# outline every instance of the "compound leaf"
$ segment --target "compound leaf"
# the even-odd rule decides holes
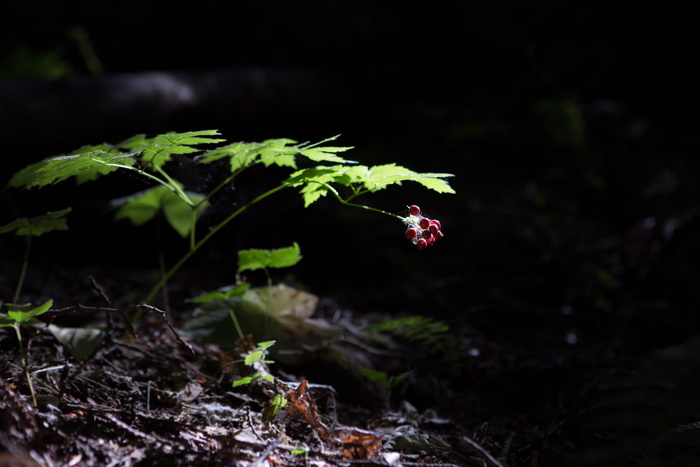
[[[337,152],[343,152],[354,148],[352,147],[313,147],[313,148],[301,150],[300,153],[311,160],[316,162],[320,162],[324,161],[328,162],[345,163],[353,163],[356,161],[350,161],[336,155]]]
[[[40,187],[64,181],[71,177],[75,177],[78,184],[94,180],[99,176],[118,170],[122,166],[134,166],[134,154],[122,154],[108,145],[103,145],[85,147],[77,150],[81,152],[71,155],[67,155],[50,158],[31,165],[17,172],[10,181],[10,186],[30,188],[35,187]]]
[[[219,135],[218,130],[203,130],[201,131],[178,133],[172,132],[156,136],[152,141],[152,143],[144,147],[141,157],[145,165],[153,168],[158,169],[170,161],[173,154],[186,154],[201,151],[195,145],[216,143],[225,141],[224,139],[204,137],[209,136]],[[131,144],[140,142],[138,138]],[[143,142],[149,142],[146,138]]]
[[[13,221],[0,227],[0,233],[6,233],[14,231],[16,235],[25,236],[40,236],[45,233],[57,230],[69,230],[65,217],[73,209],[69,207],[59,211],[47,212],[46,214],[29,218],[20,218]]]

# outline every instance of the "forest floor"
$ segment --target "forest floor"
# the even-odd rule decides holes
[[[148,308],[134,327],[127,318],[135,311],[98,304],[107,294],[94,280],[92,298],[83,296],[81,305],[47,311],[39,324],[22,327],[22,337],[37,406],[33,403],[13,328],[0,329],[0,447],[0,465],[45,466],[86,465],[217,465],[262,466],[353,465],[508,466],[569,465],[571,447],[562,438],[565,415],[555,407],[509,416],[507,407],[519,404],[519,399],[503,400],[495,395],[506,377],[493,379],[498,372],[514,375],[508,367],[536,364],[484,338],[470,328],[447,330],[439,320],[405,321],[390,332],[377,330],[370,325],[398,318],[390,313],[361,313],[347,310],[330,300],[321,300],[314,319],[343,330],[331,340],[313,346],[302,344],[304,362],[265,364],[257,371],[272,378],[233,388],[233,381],[252,373],[241,357],[255,349],[254,341],[231,338],[230,347],[207,343],[183,335],[178,322],[172,324],[157,308]],[[384,383],[368,380],[362,369],[373,369]],[[58,340],[56,329],[82,330]],[[75,323],[90,323],[89,327],[75,327]],[[92,341],[80,332],[98,337]],[[101,329],[96,335],[87,329]],[[539,425],[550,416],[547,426]]]

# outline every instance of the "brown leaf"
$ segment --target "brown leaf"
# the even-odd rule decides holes
[[[352,459],[371,459],[376,457],[382,446],[381,440],[377,435],[372,432],[353,427],[341,427],[333,431],[332,437],[337,439],[341,444],[340,452],[345,458]]]
[[[296,389],[292,389],[287,392],[287,398],[289,402],[285,407],[288,413],[294,417],[304,420],[324,439],[327,439],[329,435],[329,430],[321,421],[315,401],[315,400],[308,390],[308,380],[303,380]]]

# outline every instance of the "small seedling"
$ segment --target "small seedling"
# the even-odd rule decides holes
[[[371,381],[381,385],[388,390],[385,402],[388,407],[388,405],[393,391],[409,376],[415,371],[412,370],[396,375],[389,376],[386,372],[369,369],[364,369],[360,371]]]
[[[38,406],[29,371],[20,330],[20,326],[24,324],[28,324],[34,321],[34,318],[44,313],[50,309],[54,301],[50,299],[38,306],[34,306],[30,304],[21,305],[7,304],[6,306],[8,310],[7,315],[0,315],[0,327],[12,327],[15,331],[18,340],[22,366],[32,399],[34,406]]]
[[[275,341],[260,342],[254,350],[244,357],[244,364],[255,369],[257,371],[254,375],[241,378],[233,382],[233,387],[236,387],[252,383],[259,380],[266,380],[272,382],[276,379],[266,371],[264,365],[275,363],[271,360],[265,360],[265,357],[268,351],[268,348],[275,344]]]
[[[59,211],[49,212],[44,215],[28,218],[20,218],[13,221],[0,227],[0,233],[6,233],[15,232],[15,235],[27,237],[27,242],[25,250],[24,258],[17,286],[15,292],[13,302],[18,303],[27,269],[32,237],[38,237],[49,232],[59,230],[68,230],[68,228],[65,216],[72,211],[69,207]]]

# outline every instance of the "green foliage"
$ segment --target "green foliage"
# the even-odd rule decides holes
[[[18,305],[14,304],[6,304],[8,311],[6,316],[0,315],[0,327],[18,326],[22,324],[29,323],[34,318],[43,314],[50,309],[53,304],[53,300],[49,299],[40,305],[36,306],[29,304]]]
[[[18,341],[21,357],[21,361],[34,406],[38,406],[26,358],[24,351],[22,337],[20,331],[20,325],[31,323],[35,317],[39,316],[47,312],[53,304],[53,300],[49,299],[39,306],[34,306],[30,304],[19,305],[15,304],[6,304],[8,310],[7,315],[0,315],[0,327],[12,327],[15,331]]]
[[[256,348],[243,358],[245,365],[255,368],[257,370],[254,375],[241,378],[233,382],[233,387],[236,387],[251,383],[260,380],[264,380],[274,382],[275,378],[267,372],[261,371],[264,367],[260,363],[268,364],[269,363],[275,363],[271,360],[266,360],[265,358],[270,347],[276,343],[272,340],[258,343]]]
[[[127,219],[140,226],[161,212],[172,227],[183,237],[189,237],[190,249],[171,269],[164,274],[145,300],[149,302],[164,285],[172,274],[213,235],[248,208],[277,192],[289,187],[299,188],[306,207],[330,193],[341,203],[401,218],[382,210],[349,202],[360,195],[381,190],[391,185],[400,185],[405,181],[413,181],[439,193],[455,193],[445,179],[453,175],[442,173],[418,173],[394,163],[369,167],[360,165],[339,155],[352,147],[324,146],[338,137],[333,137],[314,144],[301,143],[285,138],[250,143],[240,142],[225,144],[206,150],[201,146],[226,142],[215,129],[180,133],[170,132],[150,138],[143,135],[137,135],[115,145],[106,143],[82,147],[70,154],[51,157],[20,170],[8,181],[11,187],[41,188],[74,178],[80,184],[123,170],[132,171],[161,185],[113,202],[118,208],[116,219]],[[227,186],[243,171],[255,165],[289,168],[295,170],[289,176],[232,213],[198,241],[196,237],[196,222],[209,205],[208,201],[217,191]],[[174,156],[191,157],[197,166],[228,160],[230,169],[210,192],[204,194],[185,191],[185,187],[165,170]],[[301,260],[296,242],[292,247],[275,250],[249,250],[239,255],[239,271],[261,269],[290,266]],[[349,194],[342,196],[335,186],[349,189]],[[305,167],[299,168],[300,161],[304,161]],[[322,163],[337,164],[327,166]]]
[[[73,209],[69,207],[59,211],[47,212],[46,214],[29,218],[18,218],[11,222],[0,227],[0,233],[9,233],[14,231],[16,235],[23,236],[40,236],[45,233],[58,230],[68,230],[67,222],[65,217]]]
[[[412,181],[420,184],[439,193],[456,193],[444,179],[453,176],[452,174],[438,173],[418,173],[404,167],[394,164],[387,164],[370,167],[360,165],[348,166],[315,167],[298,171],[292,174],[286,181],[288,185],[296,187],[301,186],[301,192],[306,208],[320,198],[330,193],[338,195],[332,184],[338,184],[352,189],[353,193],[352,198],[368,192],[374,192],[379,191],[391,185],[400,185],[405,181]]]
[[[174,192],[162,186],[158,186],[134,194],[130,196],[113,201],[113,206],[119,206],[114,220],[127,219],[137,226],[144,224],[153,218],[161,211],[170,226],[183,237],[187,237],[195,227],[196,221],[202,214],[208,206],[205,196],[194,192],[184,191],[187,196],[196,206],[193,212],[190,205]]]
[[[59,230],[69,230],[65,217],[73,209],[69,207],[59,211],[49,212],[47,214],[30,218],[20,218],[13,221],[0,227],[0,233],[8,233],[13,232],[17,235],[29,237],[26,246],[24,259],[13,301],[18,303],[27,268],[31,241],[32,236],[40,236],[48,232]]]
[[[193,299],[188,300],[189,302],[201,304],[207,303],[216,300],[227,300],[236,297],[241,297],[250,288],[250,284],[245,283],[234,286],[228,286]]]
[[[248,270],[252,271],[261,269],[290,267],[298,263],[302,258],[299,246],[295,241],[292,246],[284,248],[270,250],[264,249],[252,249],[242,250],[238,252],[238,273]]]

